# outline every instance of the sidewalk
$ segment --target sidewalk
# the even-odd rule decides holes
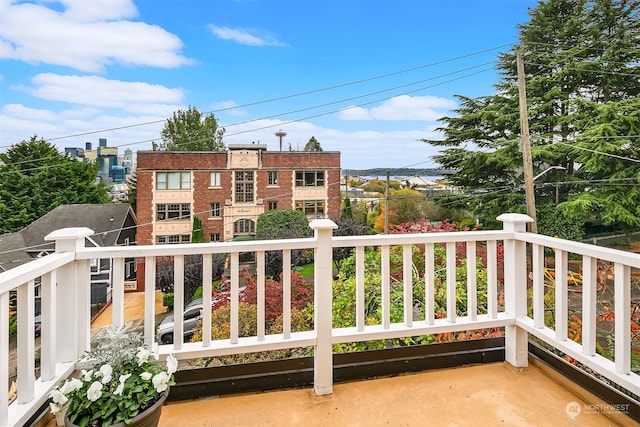
[[[124,297],[124,322],[132,321],[134,329],[137,325],[142,325],[144,318],[144,292],[125,292]],[[110,302],[97,316],[92,322],[91,326],[92,332],[112,325],[112,305]],[[162,292],[155,291],[155,305],[156,323],[160,321],[168,312],[166,307],[162,303]]]

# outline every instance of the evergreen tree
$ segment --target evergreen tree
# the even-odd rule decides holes
[[[640,205],[640,198],[621,179],[640,175],[636,152],[639,143],[637,136],[637,97],[640,87],[640,0],[548,0],[529,11],[530,21],[520,27],[520,42],[523,47],[534,176],[552,166],[564,167],[543,175],[536,183],[536,201],[538,206],[558,202],[567,217],[593,218],[604,224],[621,223],[629,227],[640,227],[640,214],[631,207]],[[496,94],[475,98],[457,96],[460,104],[454,116],[442,118],[445,139],[441,141],[429,140],[424,142],[444,148],[433,158],[444,168],[459,170],[449,180],[468,191],[465,197],[448,197],[445,202],[474,212],[486,226],[498,226],[494,217],[505,212],[525,212],[521,154],[519,145],[520,133],[516,63],[516,46],[510,51],[500,55],[498,65],[501,75]],[[610,205],[610,199],[625,201],[624,207]]]
[[[303,151],[308,152],[319,152],[323,151],[319,142],[313,135],[306,144],[303,149]]]
[[[194,216],[193,222],[193,226],[191,239],[191,243],[204,243],[204,236],[203,232],[202,223],[200,219],[196,216]]]
[[[55,208],[62,204],[92,204],[107,203],[109,199],[106,187],[97,181],[98,164],[94,163],[84,163],[61,153],[51,144],[35,136],[28,140],[11,146],[6,153],[0,153],[0,234],[18,231]]]

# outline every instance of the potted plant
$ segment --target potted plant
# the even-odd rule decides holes
[[[162,405],[168,394],[169,387],[175,384],[173,374],[177,369],[177,361],[173,355],[168,355],[165,367],[157,363],[158,355],[145,347],[142,334],[134,332],[127,332],[127,327],[119,329],[111,327],[103,330],[97,334],[92,349],[86,352],[78,363],[78,375],[65,381],[50,393],[51,400],[50,409],[58,420],[63,419],[66,426],[83,426],[97,427],[117,425],[136,425],[157,426]]]

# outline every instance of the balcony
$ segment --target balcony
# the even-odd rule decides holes
[[[173,401],[163,409],[161,425],[175,425],[176,419],[188,424],[185,414],[214,414],[228,425],[262,422],[324,425],[335,422],[372,425],[397,422],[408,425],[423,424],[425,419],[440,419],[462,424],[543,424],[563,416],[571,422],[588,415],[589,425],[629,424],[639,420],[640,379],[632,369],[634,351],[632,302],[638,298],[635,276],[640,268],[640,255],[525,232],[529,217],[517,214],[503,214],[503,230],[351,237],[332,237],[333,222],[318,219],[310,223],[316,235],[310,239],[98,248],[86,248],[83,240],[93,232],[85,228],[58,230],[46,238],[56,241],[56,253],[0,274],[0,354],[9,355],[9,293],[17,292],[17,397],[11,404],[6,387],[0,387],[0,425],[19,426],[33,422],[46,406],[49,390],[74,372],[75,362],[91,343],[89,283],[91,260],[109,258],[113,263],[113,299],[110,311],[111,323],[120,326],[126,322],[126,300],[123,269],[125,258],[144,258],[146,279],[140,323],[147,343],[153,343],[156,314],[155,289],[156,257],[173,256],[175,272],[175,312],[183,312],[184,256],[200,254],[206,267],[215,253],[230,253],[230,339],[216,340],[205,327],[200,341],[160,345],[161,357],[171,354],[182,360],[274,350],[311,347],[313,357],[265,363],[272,371],[248,373],[235,366],[179,371],[170,397]],[[290,281],[283,277],[283,333],[267,334],[265,328],[265,251],[283,251],[283,271],[291,270],[291,250],[309,249],[314,251],[314,328],[299,332],[292,331]],[[334,248],[355,248],[354,326],[333,328],[332,261]],[[501,330],[505,336],[491,339],[386,349],[352,354],[334,354],[332,345],[462,332],[470,330]],[[240,272],[239,253],[256,252],[258,325],[256,336],[244,337],[239,333],[238,318]],[[378,321],[365,318],[365,252],[372,247],[380,253],[381,305]],[[35,282],[40,281],[42,320],[38,371],[36,367],[33,306]],[[609,317],[611,350],[608,358],[598,353],[603,337],[598,323],[603,304],[614,315]],[[402,287],[402,321],[392,321],[391,288]],[[414,288],[421,280],[424,287],[423,309],[415,311]],[[7,356],[0,363],[0,384],[8,384],[11,375]],[[447,311],[440,313],[434,307],[434,291],[444,291]],[[575,381],[586,369],[596,375],[578,382],[595,384],[594,396]],[[607,302],[600,284],[601,265],[608,265]],[[203,267],[203,295],[211,294],[211,271]],[[465,315],[457,313],[459,287],[466,288]],[[392,283],[391,257],[400,265],[402,281]],[[437,271],[436,248],[445,248],[444,272]],[[424,271],[416,271],[414,247],[422,248]],[[552,253],[554,281],[550,290],[546,253]],[[266,378],[266,389],[285,389],[252,395],[240,394],[260,390],[260,378]],[[183,336],[182,316],[176,316],[175,337]],[[571,280],[579,263],[580,289]],[[204,310],[203,323],[210,322],[210,310]],[[561,361],[568,358],[582,369]],[[578,338],[573,322],[581,324]],[[460,364],[473,366],[452,369]]]

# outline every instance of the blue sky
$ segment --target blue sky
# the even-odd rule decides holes
[[[277,129],[285,130],[284,147],[300,148],[314,135],[325,151],[341,151],[342,168],[360,169],[376,167],[432,167],[435,150],[417,139],[440,137],[435,131],[440,117],[451,115],[456,106],[455,94],[473,97],[492,94],[498,78],[495,66],[497,55],[517,43],[518,25],[528,22],[528,9],[536,7],[536,0],[150,0],[62,0],[20,1],[0,0],[0,151],[35,134],[60,147],[84,147],[86,141],[98,144],[98,138],[107,138],[108,145],[137,150],[150,149],[151,140],[159,141],[162,122],[176,110],[194,106],[203,112],[213,112],[226,131],[225,144],[259,142],[274,150],[278,149]]]

